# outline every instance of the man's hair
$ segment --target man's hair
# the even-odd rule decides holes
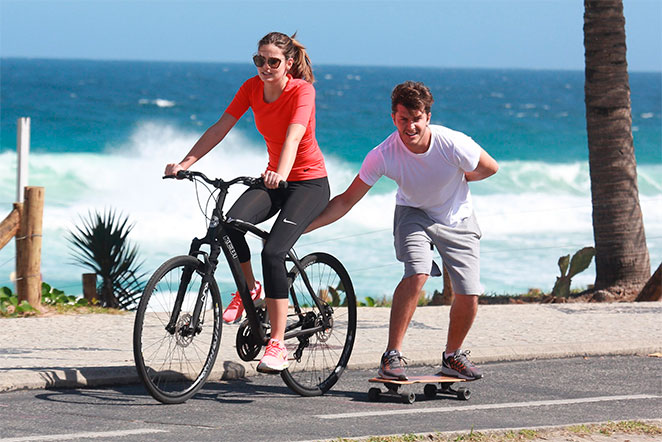
[[[397,85],[393,90],[391,95],[392,105],[392,112],[395,113],[399,104],[410,110],[418,110],[423,109],[426,114],[430,113],[432,105],[434,101],[433,97],[428,87],[421,82],[407,81]]]

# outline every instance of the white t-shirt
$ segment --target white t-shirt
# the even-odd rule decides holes
[[[438,125],[430,125],[431,135],[430,148],[425,153],[417,154],[410,151],[403,143],[397,131],[368,153],[359,172],[360,179],[368,185],[373,186],[381,176],[386,176],[397,182],[396,204],[418,208],[423,210],[436,221],[444,225],[453,227],[472,214],[473,209],[469,187],[463,173],[475,170],[478,164],[481,151],[480,146],[467,135]]]

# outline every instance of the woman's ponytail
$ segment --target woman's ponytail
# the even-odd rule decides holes
[[[296,38],[296,32],[290,37],[285,34],[278,32],[271,32],[263,37],[258,44],[258,48],[265,45],[272,44],[280,48],[287,58],[292,58],[294,62],[289,72],[293,78],[299,78],[311,83],[315,81],[311,62],[309,57],[305,48]]]
[[[300,78],[310,83],[314,83],[315,80],[310,59],[305,48],[296,38],[296,33],[290,37],[295,50],[295,54],[292,58],[294,59],[294,63],[290,71],[291,75],[295,78]]]

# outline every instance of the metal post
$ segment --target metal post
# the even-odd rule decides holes
[[[16,202],[22,203],[24,200],[24,189],[28,184],[28,161],[30,145],[30,117],[20,117],[17,122],[17,152],[18,156],[17,179],[17,193]]]

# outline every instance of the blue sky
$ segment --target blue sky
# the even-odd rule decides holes
[[[260,37],[273,30],[289,33],[297,31],[300,39],[308,48],[314,64],[343,64],[405,66],[558,69],[583,69],[584,59],[583,36],[583,0],[447,0],[425,1],[388,0],[372,1],[359,0],[255,1],[145,0],[139,1],[111,0],[0,0],[0,54],[4,57],[82,58],[89,59],[249,62]],[[624,0],[629,64],[630,71],[662,71],[662,0]]]

